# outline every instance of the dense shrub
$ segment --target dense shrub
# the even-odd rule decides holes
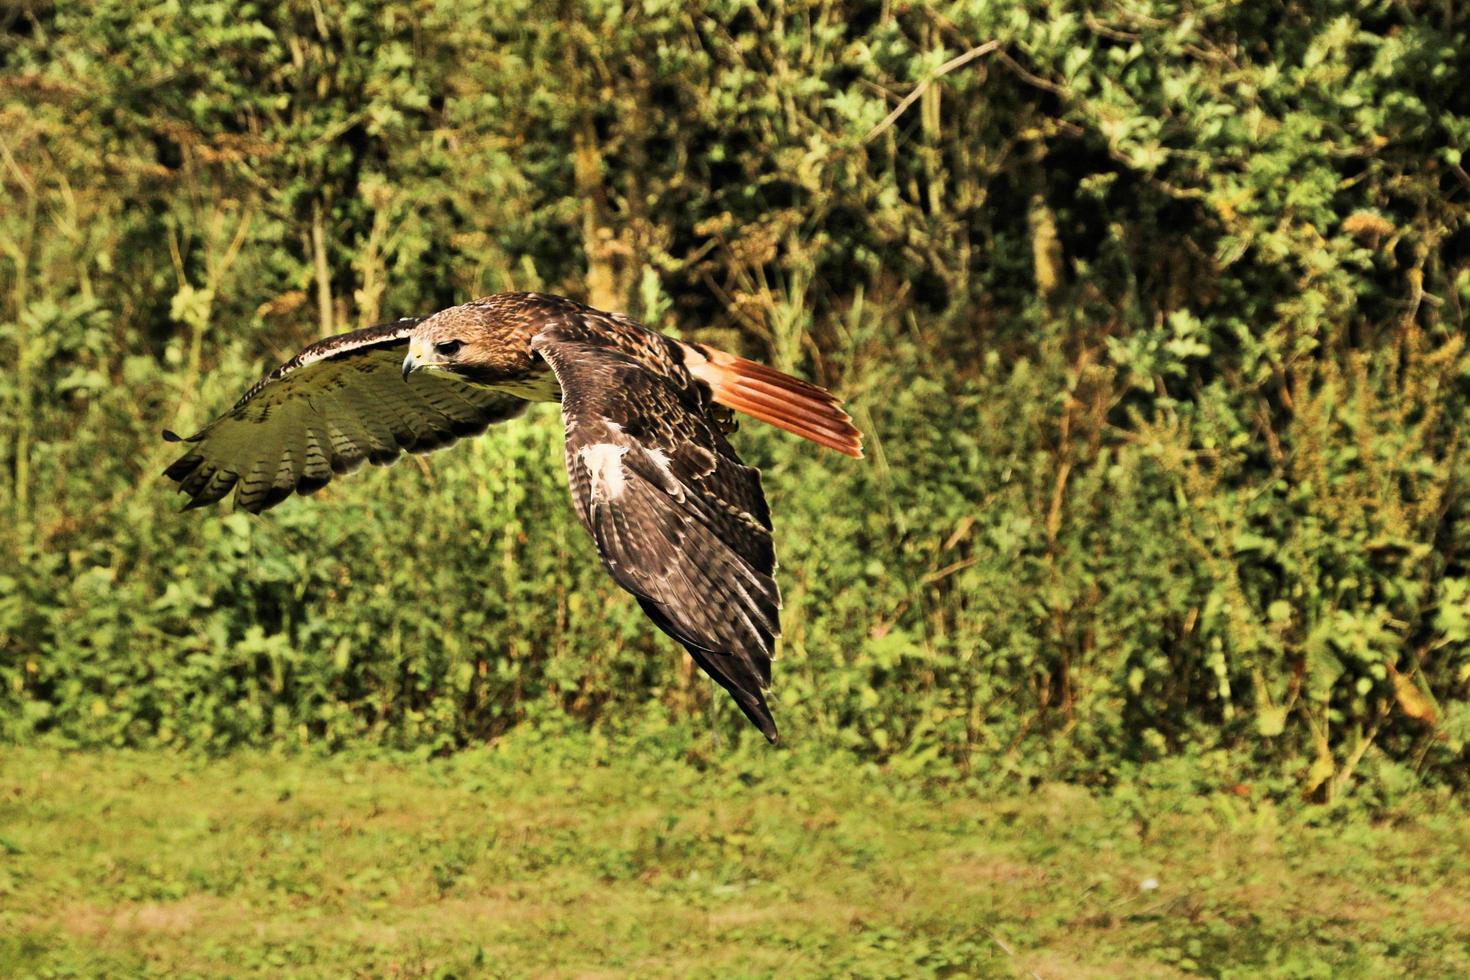
[[[1356,776],[1458,778],[1470,738],[1470,573],[1463,559],[1467,354],[1470,75],[1459,52],[1470,15],[1453,5],[1399,2],[1090,4],[678,3],[164,3],[24,4],[1,17],[0,356],[0,500],[6,569],[0,570],[0,733],[95,742],[464,744],[553,709],[590,722],[727,709],[601,573],[566,504],[555,413],[537,412],[466,448],[356,479],[267,516],[178,514],[157,473],[169,457],[156,432],[200,424],[258,373],[314,336],[507,288],[550,288],[740,349],[838,387],[871,434],[869,461],[854,465],[747,425],[739,446],[768,469],[788,608],[776,704],[788,735],[837,741],[901,766],[995,766],[1105,780],[1122,765],[1182,751],[1225,760],[1219,778],[1278,777],[1330,795]]]

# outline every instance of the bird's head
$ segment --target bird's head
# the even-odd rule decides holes
[[[428,370],[450,373],[475,383],[492,384],[524,374],[534,356],[527,341],[521,339],[513,325],[490,304],[477,302],[451,308],[437,313],[418,324],[410,333],[408,351],[403,363],[405,381],[416,370]]]

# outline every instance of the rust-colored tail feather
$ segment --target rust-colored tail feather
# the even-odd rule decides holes
[[[709,385],[714,399],[718,403],[855,458],[862,458],[861,436],[836,397],[824,389],[761,364],[700,344],[683,344],[686,354],[686,365],[694,376]]]

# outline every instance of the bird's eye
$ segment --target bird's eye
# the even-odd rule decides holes
[[[456,339],[434,344],[434,348],[436,353],[442,356],[449,357],[454,355],[463,347],[463,341]]]

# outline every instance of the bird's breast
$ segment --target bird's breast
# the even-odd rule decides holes
[[[549,367],[542,364],[541,369],[519,378],[499,380],[488,386],[497,390],[529,401],[546,402],[559,402],[561,398],[561,389],[554,373]]]

